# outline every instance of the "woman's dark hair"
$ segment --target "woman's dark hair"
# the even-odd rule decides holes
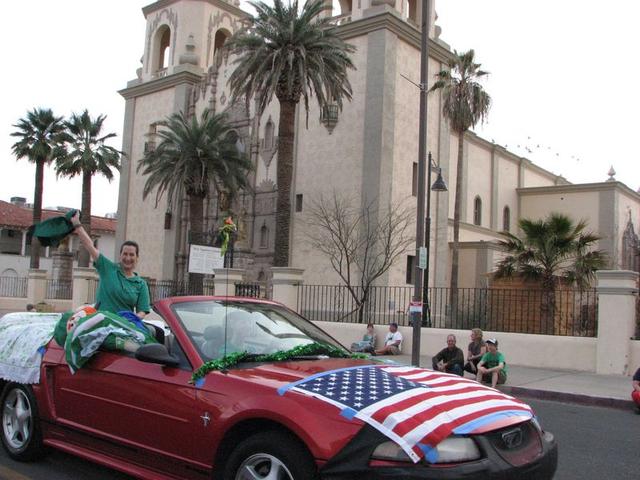
[[[367,328],[371,327],[374,328],[374,327],[373,323],[369,322],[367,325]]]
[[[123,242],[120,248],[120,254],[121,254],[125,246],[132,246],[134,247],[136,252],[136,256],[139,256],[139,246],[136,241],[127,240]]]

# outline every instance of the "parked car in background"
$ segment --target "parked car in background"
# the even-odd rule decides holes
[[[368,479],[505,478],[552,479],[557,463],[557,447],[552,435],[542,429],[526,404],[467,379],[452,380],[447,374],[358,358],[316,326],[280,304],[255,299],[211,297],[179,297],[160,300],[153,307],[166,323],[156,331],[159,344],[141,346],[136,353],[102,351],[73,375],[64,359],[64,350],[52,340],[43,356],[39,383],[31,385],[2,381],[2,444],[10,456],[17,460],[34,460],[45,454],[45,447],[56,448],[143,479]],[[405,443],[417,431],[425,437],[416,444]],[[409,408],[400,404],[420,399]],[[391,406],[401,408],[400,413],[391,413]]]

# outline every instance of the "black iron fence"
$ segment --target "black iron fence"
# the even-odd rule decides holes
[[[423,326],[439,328],[464,329],[479,328],[492,331],[592,337],[597,335],[597,297],[595,289],[577,290],[559,289],[553,292],[537,290],[481,288],[460,288],[454,301],[457,308],[452,308],[451,290],[447,288],[430,288],[423,319]],[[355,297],[346,286],[314,285],[301,285],[298,289],[298,311],[311,320],[385,324],[392,322],[405,326],[410,326],[409,303],[413,294],[413,287],[372,287],[363,303],[355,300],[362,298],[362,289],[354,288]]]
[[[215,295],[214,283],[210,280],[205,280],[202,285],[190,285],[188,281],[162,280],[146,279],[149,287],[150,299],[151,302],[165,298],[175,296],[206,295]],[[261,298],[265,298],[266,292],[266,286],[262,283],[239,283],[235,285],[235,296]],[[87,303],[95,303],[99,280],[89,280],[88,296]]]
[[[96,296],[99,284],[99,280],[97,279],[88,279],[88,286],[87,303],[93,304],[96,300]]]
[[[28,277],[14,277],[4,276],[0,278],[0,297],[27,298],[27,293]]]
[[[71,280],[47,279],[46,282],[45,298],[48,299],[67,300],[72,299],[73,287]]]
[[[413,289],[409,287],[371,287],[365,301],[360,303],[356,298],[362,299],[362,289],[358,287],[351,289],[343,285],[300,285],[298,289],[298,312],[310,320],[325,321],[354,322],[371,322],[381,324],[395,322],[401,325],[408,325],[408,306],[413,294]],[[354,292],[355,296],[350,292]]]
[[[260,283],[235,283],[235,296],[242,297],[265,298],[265,290]]]

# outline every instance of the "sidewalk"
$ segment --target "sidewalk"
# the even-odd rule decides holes
[[[498,387],[501,391],[516,396],[617,408],[632,409],[634,404],[631,400],[631,386],[632,380],[630,376],[614,375],[600,375],[592,373],[568,370],[537,368],[515,365],[509,365],[507,383]],[[389,356],[379,357],[405,364],[411,364],[411,355],[404,354],[397,356]],[[431,356],[420,356],[420,367],[431,368]]]

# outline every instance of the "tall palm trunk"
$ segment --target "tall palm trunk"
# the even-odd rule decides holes
[[[82,182],[81,218],[81,224],[87,233],[91,238],[91,203],[92,177],[89,172],[83,171]],[[78,265],[80,267],[89,267],[90,256],[87,250],[81,245],[79,250]]]
[[[36,173],[35,178],[34,201],[32,223],[35,224],[39,223],[42,219],[42,200],[43,192],[44,160],[36,160]],[[35,269],[39,269],[40,265],[40,244],[37,238],[33,237],[31,241],[30,260],[30,268]]]
[[[552,274],[545,274],[542,280],[542,299],[540,307],[541,321],[541,333],[548,334],[554,334],[555,328],[556,297],[555,293],[556,287],[556,280]]]
[[[457,166],[455,192],[454,207],[453,237],[452,252],[451,274],[450,283],[450,298],[451,318],[454,319],[457,317],[458,309],[458,281],[459,259],[459,249],[460,211],[461,205],[463,170],[463,152],[464,130],[458,133],[458,147]]]
[[[192,238],[200,239],[203,231],[203,198],[195,195],[189,195],[189,209],[190,231]],[[189,289],[188,294],[201,295],[203,291],[203,284],[204,274],[196,273],[189,273]]]
[[[280,113],[278,131],[277,197],[276,227],[275,238],[274,267],[285,267],[289,265],[289,246],[291,211],[291,189],[293,169],[293,146],[296,103],[290,100],[280,100]]]

